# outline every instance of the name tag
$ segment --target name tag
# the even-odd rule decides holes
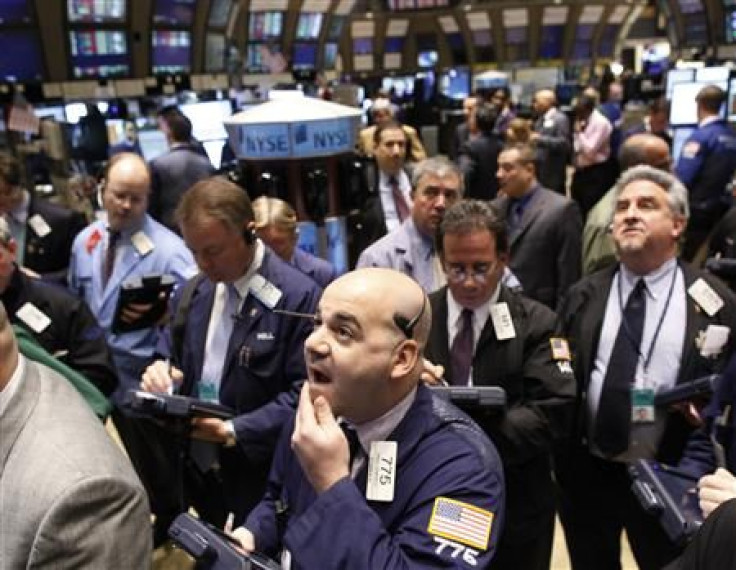
[[[371,444],[368,467],[366,493],[366,499],[371,501],[386,502],[390,502],[394,500],[394,495],[396,472],[397,450],[397,442],[393,441],[376,441]]]
[[[33,304],[27,301],[16,313],[16,316],[34,332],[38,334],[42,333],[51,323],[51,319]]]
[[[490,310],[492,322],[496,336],[498,340],[505,340],[515,338],[515,330],[507,302],[501,302],[491,306]]]
[[[134,247],[138,253],[142,256],[144,256],[154,249],[154,244],[144,232],[140,231],[131,236],[131,241]]]
[[[700,278],[688,288],[688,293],[705,312],[710,317],[714,316],[723,306],[724,302],[708,283],[704,279]]]
[[[269,309],[273,309],[282,297],[282,292],[277,287],[267,280],[261,275],[256,274],[251,278],[249,285],[250,292]]]
[[[41,215],[35,214],[28,219],[28,224],[38,236],[42,238],[46,236],[51,233],[52,229]]]

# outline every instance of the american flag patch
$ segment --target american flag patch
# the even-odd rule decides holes
[[[435,501],[428,528],[428,533],[460,542],[467,545],[485,550],[487,549],[493,518],[493,513],[466,503],[443,497],[437,497]]]
[[[571,360],[571,356],[568,343],[566,339],[557,337],[550,338],[550,342],[552,354],[552,358],[555,360]]]

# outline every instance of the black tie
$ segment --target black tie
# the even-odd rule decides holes
[[[354,427],[344,422],[340,424],[340,426],[347,440],[349,448],[349,469],[352,469],[353,462],[354,462],[361,450],[361,444],[357,432]]]
[[[464,307],[461,313],[461,327],[453,341],[451,349],[452,383],[455,385],[467,385],[470,374],[473,354],[473,328],[472,323],[473,311]]]
[[[628,449],[631,420],[631,388],[636,373],[646,312],[646,284],[640,278],[630,295],[623,313],[621,323],[609,361],[602,389],[594,431],[594,441],[600,451],[609,456],[616,456]]]
[[[103,285],[106,285],[113,272],[114,268],[117,247],[121,234],[119,231],[109,230],[108,243],[103,268]]]

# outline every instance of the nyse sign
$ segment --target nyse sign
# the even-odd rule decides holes
[[[351,119],[334,119],[290,124],[248,125],[228,125],[231,139],[236,141],[236,151],[239,158],[266,159],[289,158],[302,158],[332,155],[351,151],[354,146],[356,121]]]

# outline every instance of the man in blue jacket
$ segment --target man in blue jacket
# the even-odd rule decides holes
[[[362,569],[487,568],[494,554],[502,526],[504,499],[503,471],[496,450],[475,423],[451,405],[438,400],[419,380],[423,367],[423,352],[431,322],[431,309],[419,285],[406,276],[390,269],[366,268],[344,275],[328,287],[321,299],[313,332],[305,343],[308,381],[303,387],[295,420],[286,425],[278,445],[266,495],[236,534],[246,549],[281,557],[283,566],[298,569]]]
[[[691,214],[685,237],[683,256],[684,260],[691,260],[705,241],[716,222],[725,214],[731,204],[731,197],[727,190],[728,183],[732,180],[736,166],[736,134],[720,116],[720,110],[726,99],[725,91],[714,85],[709,85],[700,90],[696,97],[698,126],[683,146],[676,168],[676,174],[688,189]]]
[[[293,314],[314,314],[321,290],[315,282],[272,252],[254,234],[254,215],[251,203],[243,189],[222,178],[212,178],[197,183],[184,194],[176,214],[184,238],[205,278],[197,278],[187,310],[181,307],[184,288],[174,295],[172,315],[182,310],[186,318],[182,335],[169,326],[161,335],[157,353],[170,360],[156,360],[143,375],[143,388],[152,392],[165,392],[176,386],[178,393],[225,405],[236,411],[232,422],[208,417],[198,420],[191,435],[195,441],[188,448],[191,462],[184,471],[186,500],[179,508],[193,504],[201,517],[221,527],[231,512],[239,525],[263,494],[275,445],[282,427],[293,417],[300,387],[306,375],[302,346],[312,323]],[[170,464],[177,463],[174,450]]]

